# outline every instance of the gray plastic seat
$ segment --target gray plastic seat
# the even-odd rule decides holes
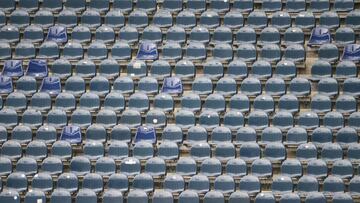
[[[44,192],[47,192],[52,190],[53,188],[53,184],[52,177],[47,173],[39,173],[35,175],[34,176],[34,177],[31,184],[33,189],[36,191],[37,190]]]
[[[260,192],[260,185],[261,185],[259,180],[258,177],[251,175],[246,175],[248,176],[244,176],[241,180],[240,178],[240,185],[239,183],[240,189],[241,190],[249,194],[255,194],[259,192]]]
[[[329,62],[333,62],[338,60],[339,56],[339,54],[337,46],[333,44],[324,44],[320,46],[318,54],[319,54],[319,59],[324,60]]]
[[[327,162],[333,162],[337,160],[341,160],[343,157],[342,149],[340,145],[337,143],[325,143],[323,147],[321,153],[321,158]]]
[[[190,143],[190,144],[194,144],[198,142],[207,142],[207,132],[205,128],[206,127],[201,125],[199,126],[193,126],[188,129],[188,133],[186,141]]]
[[[159,27],[152,25],[150,25],[146,27],[145,28],[142,35],[142,40],[145,41],[152,41],[156,43],[158,43],[162,41],[162,33]]]
[[[243,44],[241,43],[238,47],[236,54],[237,58],[246,62],[250,62],[256,60],[257,56],[257,52],[255,46],[252,44]]]
[[[226,164],[226,174],[232,177],[241,177],[246,175],[247,174],[247,170],[245,161],[241,159],[237,158],[233,159],[230,159]]]
[[[289,90],[290,92],[296,96],[305,96],[309,94],[310,94],[311,90],[311,85],[309,81],[307,79],[298,77],[293,79],[292,79],[290,83]]]
[[[193,112],[186,110],[179,110],[175,115],[175,124],[182,128],[188,128],[195,125],[195,117]]]
[[[247,77],[249,78],[244,79],[240,87],[240,91],[247,96],[255,96],[261,94],[261,84],[259,80],[255,78]]]
[[[71,37],[72,41],[82,43],[87,43],[91,41],[91,33],[89,28],[85,26],[80,25],[75,27],[74,26],[72,33],[71,32]]]
[[[263,46],[260,51],[260,58],[266,61],[272,62],[276,62],[280,60],[281,58],[281,51],[278,45],[272,44],[267,44]]]
[[[312,0],[310,3],[310,9],[315,12],[321,12],[329,10],[330,4],[328,0]]]
[[[176,164],[176,173],[183,176],[191,176],[196,174],[196,171],[197,169],[195,160],[189,157],[180,157],[177,163]]]
[[[58,177],[57,188],[59,189],[63,189],[67,191],[72,193],[73,192],[77,191],[78,187],[78,179],[76,175],[72,173],[63,173]]]
[[[272,193],[260,192],[262,193],[257,194],[255,198],[255,203],[275,203],[275,198],[273,194]]]
[[[150,192],[153,191],[153,183],[154,185],[153,179],[150,174],[144,173],[142,173],[135,176],[133,182],[133,189],[136,189],[141,190],[146,192]]]
[[[26,10],[22,9],[16,9],[10,14],[9,23],[19,28],[23,28],[30,24],[30,18],[29,14]]]
[[[322,13],[319,20],[320,26],[330,29],[333,29],[339,27],[340,20],[339,17],[336,12],[329,11],[325,11],[327,12]]]
[[[65,46],[63,50],[63,54],[64,58],[69,59],[79,59],[83,58],[83,48],[81,44],[77,42],[73,41],[74,42],[68,42]]]
[[[119,139],[119,140],[112,139],[112,143],[109,146],[108,156],[113,159],[116,160],[120,160],[125,158],[129,156],[129,151],[128,146],[126,142]]]
[[[35,57],[35,48],[33,44],[27,41],[23,41],[23,42],[18,43],[15,48],[15,54],[14,58],[20,59],[24,59],[33,58]]]
[[[124,26],[125,18],[122,12],[114,7],[116,7],[116,2],[126,2],[124,1],[114,1],[114,2],[113,6],[114,10],[111,10],[106,13],[104,20],[104,24],[112,28],[116,28]],[[102,2],[101,0],[100,2]]]
[[[13,190],[3,190],[0,194],[0,201],[11,203],[20,203],[20,197],[17,191]]]
[[[146,125],[156,127],[162,127],[166,126],[166,116],[164,112],[160,110],[157,110],[153,109],[153,110],[148,111],[146,115],[145,120]]]
[[[41,44],[37,58],[47,58],[51,59],[54,58],[58,58],[59,54],[59,48],[56,42],[51,41],[47,41],[42,44]]]
[[[166,39],[168,42],[183,43],[185,42],[186,38],[186,34],[184,28],[180,26],[176,25],[175,25],[171,27],[170,27],[167,32],[166,35]]]
[[[186,28],[191,28],[195,26],[196,25],[196,21],[195,14],[192,12],[188,10],[184,10],[179,13],[176,18],[176,24],[181,27]]]
[[[101,157],[96,161],[95,168],[96,173],[103,176],[109,176],[115,172],[116,167],[115,162],[112,158],[106,157]]]
[[[78,12],[85,10],[85,8],[86,2],[83,0],[78,1],[74,0],[71,0],[67,1],[64,5],[65,7],[75,11]]]
[[[148,202],[148,197],[146,193],[147,192],[141,191],[143,190],[139,190],[135,189],[137,190],[133,190],[129,192],[128,197],[128,203],[144,203]]]
[[[155,191],[153,197],[152,202],[155,203],[170,203],[174,201],[173,196],[170,192],[166,191]]]
[[[253,103],[254,110],[257,111],[263,111],[267,113],[270,113],[274,111],[274,101],[272,97],[266,94],[262,95],[260,95],[256,97]]]
[[[316,178],[312,176],[304,175],[299,180],[297,187],[298,192],[301,193],[306,194],[310,194],[318,191],[318,182]]]
[[[304,42],[304,34],[301,28],[295,27],[291,27],[287,29],[286,30],[284,34],[284,43],[288,45],[289,44],[303,44]]]
[[[28,185],[26,176],[24,173],[16,172],[15,173],[11,173],[7,178],[7,187],[9,190],[13,190],[17,192],[23,192],[27,190]]]
[[[133,156],[138,159],[141,160],[149,159],[154,156],[154,150],[151,143],[143,141],[141,142],[137,142],[134,147],[133,150]]]
[[[72,158],[70,164],[70,169],[71,173],[73,173],[78,176],[82,176],[87,174],[90,173],[91,168],[91,164],[89,159],[84,156],[76,156]]]
[[[258,159],[254,160],[251,166],[251,174],[257,177],[267,177],[272,175],[272,167],[271,163],[268,159],[264,158],[260,158],[262,159]]]
[[[249,43],[253,44],[256,43],[256,33],[254,29],[250,27],[245,26],[240,28],[239,29],[236,34],[236,42],[240,44],[245,43]]]
[[[66,159],[71,157],[72,155],[72,151],[70,143],[65,141],[59,140],[54,143],[51,150],[51,153],[53,157],[57,157],[62,159]]]
[[[315,18],[312,12],[309,12],[303,11],[299,13],[298,14],[295,19],[295,25],[300,28],[303,29],[312,29],[314,27],[315,23]],[[305,1],[301,1],[301,5],[303,3],[305,3]]]
[[[161,158],[157,157],[154,157],[147,160],[145,166],[145,173],[146,173],[154,177],[158,176],[162,176],[165,175],[166,169],[165,161]]]
[[[191,145],[190,153],[191,157],[198,161],[204,160],[210,157],[210,146],[205,142],[196,142]]]
[[[247,20],[247,24],[251,27],[258,29],[263,28],[267,26],[267,17],[264,11],[252,11],[249,15]]]
[[[314,96],[313,96],[311,100],[311,111],[312,111],[316,113],[325,113],[331,111],[331,101],[329,97],[324,95],[318,94]]]
[[[302,144],[297,147],[296,154],[297,159],[301,161],[308,161],[312,160],[317,159],[317,150],[315,145],[311,143],[306,143]]]
[[[252,161],[260,158],[260,148],[258,144],[257,143],[249,142],[247,143],[243,143],[240,148],[240,158],[241,156],[244,161]]]
[[[245,192],[236,191],[232,193],[229,198],[229,203],[235,203],[240,201],[245,203],[249,203],[250,202],[250,198],[248,194]]]
[[[74,111],[73,112],[71,116],[71,123],[74,125],[76,125],[82,128],[85,128],[91,125],[92,121],[91,115],[90,111],[83,109],[78,109]]]
[[[148,18],[147,14],[143,11],[139,10],[135,10],[131,12],[129,16],[128,23],[131,26],[133,26],[137,28],[141,28],[147,26],[148,24]]]
[[[75,199],[76,203],[96,203],[97,201],[97,197],[95,192],[89,189],[80,189],[78,193],[77,194]]]
[[[13,25],[4,25],[4,26],[0,28],[0,35],[1,39],[3,39],[10,43],[18,42],[19,40],[20,35],[19,28],[18,28]],[[2,47],[7,44],[8,43],[4,43],[3,45],[2,43]],[[3,47],[2,49],[4,49]],[[3,53],[2,51],[1,53]]]
[[[284,11],[276,11],[272,16],[271,21],[271,25],[276,28],[279,29],[286,29],[290,27],[291,27],[291,19],[290,14]]]
[[[192,42],[188,44],[186,48],[186,55],[185,55],[187,59],[192,60],[204,60],[206,57],[206,50],[204,44],[197,42]]]
[[[301,62],[305,61],[306,57],[306,52],[303,46],[304,45],[296,44],[292,44],[286,47],[283,57],[284,61],[285,60],[293,62]]]
[[[302,174],[302,167],[300,161],[296,159],[287,159],[282,163],[281,168],[281,174],[292,178],[301,176]]]
[[[192,85],[192,91],[196,94],[207,95],[212,93],[212,82],[210,78],[206,77],[196,77],[193,82]]]
[[[92,92],[87,92],[83,94],[82,94],[79,100],[79,106],[82,110],[83,109],[91,111],[94,111],[98,109],[99,109],[100,104],[100,100],[98,95]]]
[[[221,175],[222,167],[221,168],[221,163],[218,159],[214,158],[208,158],[204,160],[203,160],[200,167],[200,174],[210,177],[211,176],[217,176]]]
[[[333,194],[340,193],[344,192],[345,186],[342,179],[338,177],[334,176],[327,176],[329,177],[325,178],[323,188],[323,192],[326,194]]]
[[[352,113],[352,112],[356,111],[357,107],[355,98],[353,96],[347,95],[340,95],[336,100],[335,106],[337,111],[344,114],[348,113]]]
[[[189,40],[193,42],[208,43],[210,39],[210,35],[209,32],[207,28],[202,26],[196,26],[191,30]]]
[[[249,114],[248,123],[249,126],[254,128],[255,129],[263,129],[267,127],[269,123],[268,118],[268,114],[263,111],[259,111],[253,111]]]
[[[26,27],[24,31],[24,39],[33,43],[38,43],[43,41],[44,36],[43,29],[39,26],[35,25],[31,25],[27,27]]]
[[[2,157],[11,159],[13,160],[21,158],[22,154],[21,147],[20,143],[17,142],[13,140],[9,140],[5,142],[4,142],[2,146],[1,153]]]
[[[18,125],[12,129],[12,132],[11,139],[15,141],[21,143],[19,144],[24,144],[29,143],[32,139],[32,131],[30,127],[28,126]]]
[[[127,65],[127,75],[131,77],[140,77],[138,78],[145,77],[147,74],[147,68],[146,64],[142,61],[136,60],[132,61]]]
[[[315,160],[310,160],[307,164],[307,175],[313,176],[317,178],[323,178],[327,176],[327,169],[326,162],[324,160],[320,159],[313,159]]]
[[[89,173],[84,176],[83,183],[83,189],[88,189],[96,193],[101,192],[103,189],[103,182],[102,178],[99,174],[95,173]]]
[[[156,26],[161,27],[159,28],[171,27],[173,23],[171,12],[176,12],[175,10],[180,11],[182,7],[182,0],[167,0],[163,2],[163,7],[164,9],[159,10],[154,14],[153,23]],[[172,9],[168,9],[164,7],[167,5],[172,5],[177,4],[180,3],[180,9],[174,8],[174,10]]]
[[[57,21],[59,25],[69,28],[67,27],[75,27],[77,24],[77,17],[75,11],[68,9],[64,9],[59,13],[58,20],[59,21]]]
[[[51,175],[54,175],[62,173],[63,167],[63,165],[61,159],[54,157],[48,157],[43,160],[41,170],[45,173],[47,173]]]

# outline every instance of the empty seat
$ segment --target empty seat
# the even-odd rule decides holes
[[[212,11],[209,10],[202,13],[200,17],[200,25],[205,26],[207,28],[214,28],[218,26],[219,26],[219,19],[220,21],[218,14],[216,12]]]
[[[25,174],[18,172],[14,172],[16,173],[11,173],[7,178],[7,188],[10,190],[14,190],[17,192],[22,192],[26,191],[28,186],[27,179]]]
[[[340,20],[336,12],[328,11],[325,12],[321,14],[319,24],[320,22],[320,26],[327,28],[332,29],[339,27],[339,24]]]
[[[249,142],[247,143],[243,143],[240,148],[240,158],[241,156],[244,161],[252,161],[260,158],[260,148],[258,144],[256,143]]]
[[[51,153],[53,157],[57,157],[62,159],[66,159],[71,157],[72,155],[72,151],[70,143],[66,141],[60,140],[55,142],[54,143],[52,147],[51,152]]]
[[[263,11],[252,11],[249,15],[247,21],[247,22],[250,27],[261,29],[259,28],[263,28],[267,26],[267,17],[265,12]]]
[[[262,159],[258,159],[254,160],[251,166],[251,174],[257,177],[266,177],[271,176],[272,172],[272,167],[271,163],[268,159],[264,158],[260,158]]]
[[[10,15],[9,22],[13,25],[19,28],[23,28],[30,24],[30,18],[29,14],[26,10],[20,9],[15,9]]]
[[[225,109],[225,100],[223,96],[219,94],[215,93],[214,94],[210,94],[210,95],[206,97],[205,102],[203,105],[203,110],[208,110],[218,112],[223,112]]]
[[[198,161],[204,160],[210,157],[210,146],[205,142],[195,142],[191,147],[190,154],[195,160],[200,160]]]
[[[209,177],[210,176],[218,176],[220,175],[222,170],[221,163],[218,159],[214,158],[208,158],[204,160],[203,160],[201,165],[200,168],[200,172],[201,174]]]
[[[298,77],[291,80],[289,88],[290,92],[296,96],[305,96],[309,94],[310,94],[311,90],[311,85],[309,81],[307,79]]]
[[[102,143],[98,141],[95,141],[89,140],[83,147],[84,156],[90,159],[91,160],[96,160],[104,156],[104,147]]]
[[[317,192],[318,190],[319,185],[317,179],[313,176],[303,175],[299,180],[297,187],[298,192],[301,194],[301,193],[306,194],[310,194],[314,192]]]
[[[246,62],[248,62],[256,60],[257,56],[257,54],[255,46],[251,44],[245,44],[247,43],[242,44],[242,42],[238,47],[236,54],[237,58]]]
[[[291,25],[291,18],[289,14],[289,13],[282,11],[276,11],[272,16],[271,21],[271,25],[278,29],[285,29],[290,27]],[[270,0],[269,2],[271,2]]]
[[[2,146],[1,153],[2,157],[12,159],[19,159],[22,155],[21,147],[20,143],[17,142],[13,140],[9,140],[5,142],[4,142]]]
[[[331,101],[329,97],[324,95],[318,94],[313,97],[312,96],[311,103],[311,111],[315,112],[316,113],[325,113],[331,111]]]
[[[262,192],[258,194],[257,194],[255,198],[255,203],[265,203],[265,202],[269,203],[273,203],[275,202],[275,198],[273,194],[271,193]]]
[[[107,48],[105,44],[103,42],[99,41],[94,41],[96,42],[91,43],[88,48],[87,52],[89,60],[90,59],[95,60],[99,60],[107,58]]]
[[[303,29],[311,29],[314,27],[315,23],[315,18],[312,12],[307,12],[303,11],[299,13],[298,14],[295,19],[295,25],[300,28]],[[301,5],[301,6],[305,4],[305,1],[301,0],[295,0],[294,5],[300,3]],[[294,6],[297,7],[301,7],[298,5]],[[300,10],[304,10],[302,7]],[[289,2],[288,5],[289,7]]]
[[[73,41],[75,42],[68,42],[65,46],[63,50],[63,56],[67,59],[79,59],[83,58],[83,48],[81,44],[77,42]]]
[[[241,190],[249,194],[255,194],[259,192],[260,192],[260,185],[261,185],[259,180],[258,177],[251,175],[246,175],[248,176],[244,176],[241,180],[240,178],[240,185],[239,183],[240,189]]]
[[[291,27],[287,29],[286,30],[284,34],[284,43],[288,45],[289,44],[303,44],[304,42],[304,34],[301,28],[295,27]]]
[[[91,33],[89,28],[85,26],[80,25],[75,27],[74,26],[72,33],[71,32],[71,37],[72,41],[82,43],[86,43],[91,41]]]
[[[72,173],[78,176],[82,176],[87,174],[90,173],[91,168],[91,164],[89,159],[84,156],[76,156],[72,158],[70,164],[70,169],[71,173]]]
[[[52,190],[53,188],[53,183],[52,179],[50,175],[46,173],[39,173],[34,176],[34,177],[31,184],[33,189],[42,191],[43,192],[47,192]]]
[[[274,142],[276,143],[270,143],[266,145],[264,153],[265,157],[271,161],[275,162],[277,161],[281,161],[285,159],[286,157],[286,150],[283,144],[278,143]]]
[[[95,10],[91,10],[89,9],[84,11],[81,16],[81,24],[87,27],[92,28],[97,28],[101,23],[101,18],[99,12],[98,12]]]
[[[318,202],[325,203],[326,201],[326,200],[325,196],[321,193],[317,192],[312,192],[314,193],[310,193],[309,196],[308,194],[305,200],[305,203],[311,203]]]
[[[286,90],[286,86],[284,80],[280,78],[273,77],[273,78],[268,79],[265,85],[265,92],[270,95],[273,96],[280,96],[284,94],[285,94]]]
[[[310,143],[305,143],[303,144],[302,144],[297,147],[296,154],[297,159],[299,159],[301,161],[308,161],[313,160],[317,158],[317,150],[315,145]]]
[[[43,29],[39,26],[35,25],[31,25],[27,27],[26,27],[24,31],[24,37],[23,39],[27,40],[33,43],[38,43],[43,41],[44,34],[43,33]]]
[[[232,177],[241,177],[245,175],[247,170],[245,161],[241,159],[236,158],[234,159],[230,159],[226,164],[226,174]],[[228,179],[227,177],[226,179]]]
[[[267,127],[268,125],[268,115],[263,111],[254,111],[249,114],[248,123],[249,126],[254,128],[257,129],[263,129]]]
[[[322,178],[327,176],[327,169],[326,162],[324,160],[320,159],[313,159],[315,160],[310,160],[307,164],[307,174],[313,176],[317,178]]]
[[[301,176],[302,174],[302,167],[300,161],[296,159],[287,159],[282,163],[281,168],[281,174],[292,178]]]
[[[260,79],[264,79],[271,77],[272,73],[272,69],[271,65],[268,61],[264,60],[258,60],[253,63],[251,73],[252,71],[252,77],[254,77]],[[264,47],[268,45],[263,46]]]
[[[268,27],[266,28],[265,28],[261,31],[260,36],[258,43],[263,44],[278,44],[280,41],[280,34],[277,28],[272,27]]]
[[[189,184],[188,188],[198,193],[204,193],[208,191],[210,186],[209,179],[204,175],[195,175],[193,176],[192,176],[189,182]]]
[[[79,12],[85,10],[85,6],[86,2],[82,0],[78,1],[74,0],[70,0],[68,1],[63,5],[66,7],[77,12]]]
[[[298,44],[292,44],[286,47],[283,57],[283,59],[292,62],[301,62],[305,61],[306,57],[306,53],[304,47],[302,45]]]
[[[266,113],[270,113],[274,111],[274,101],[272,97],[266,94],[262,95],[260,95],[256,97],[253,104],[255,112],[256,111],[264,111]]]
[[[256,43],[256,33],[254,29],[250,27],[242,27],[237,31],[236,36],[236,42],[240,44],[245,43],[252,43],[252,44]]]
[[[65,27],[75,27],[77,24],[77,17],[75,12],[69,9],[64,9],[59,13],[58,20],[58,24]]]
[[[247,77],[249,78],[244,79],[240,87],[240,92],[248,96],[255,96],[261,94],[261,84],[259,80],[255,78]]]
[[[149,108],[149,100],[146,94],[139,92],[137,93],[135,93],[130,96],[128,105],[130,109],[136,110],[142,112],[147,111]]]
[[[321,12],[329,10],[330,4],[328,0],[312,0],[310,3],[310,8],[315,12]]]
[[[118,141],[127,142],[127,143],[131,141],[131,133],[129,127],[120,124],[113,127],[110,133],[110,136],[111,140],[116,141]]]
[[[340,95],[336,100],[335,106],[337,111],[344,114],[345,113],[351,113],[355,111],[356,111],[357,107],[355,98],[353,96],[347,95]]]
[[[193,82],[192,87],[192,91],[197,94],[206,95],[212,93],[212,83],[210,78],[206,77],[196,77]]]
[[[91,190],[87,189],[80,189],[76,196],[76,198],[75,198],[77,203],[86,203],[84,202],[92,203],[96,203],[97,201],[97,197],[95,192]]]

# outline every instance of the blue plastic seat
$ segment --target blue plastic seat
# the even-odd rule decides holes
[[[162,58],[166,60],[178,60],[182,58],[182,51],[181,46],[177,43],[176,43],[170,41],[163,46],[162,51]]]
[[[292,44],[286,47],[283,57],[283,59],[292,62],[304,62],[306,58],[306,54],[305,50],[303,46],[299,44]]]
[[[105,12],[109,10],[109,0],[101,1],[103,0],[93,0],[91,1],[90,2],[90,8],[100,12]]]
[[[95,41],[90,44],[87,50],[87,54],[89,59],[94,60],[102,60],[107,58],[108,51],[106,46],[103,42],[99,41]]]
[[[42,43],[40,47],[39,52],[37,57],[40,58],[51,59],[60,57],[59,56],[59,48],[56,42],[52,41],[47,41],[43,43]],[[65,69],[64,71],[66,71]]]
[[[120,72],[120,67],[116,60],[112,59],[106,59],[102,61],[99,66],[99,75],[104,77],[108,79],[114,79],[117,75],[118,77],[119,70]]]
[[[327,169],[326,162],[324,160],[320,159],[316,159],[308,161],[307,166],[307,175],[314,176],[312,177],[319,178],[323,178],[327,176]]]
[[[163,4],[163,8],[166,10],[173,12],[177,12],[182,10],[183,6],[183,0],[164,0]]]
[[[47,148],[45,143],[41,141],[35,140],[33,141],[31,141],[27,146],[26,151],[26,155],[29,157],[33,158],[37,160],[40,160],[44,159],[47,155]]]
[[[15,9],[15,4],[16,2],[12,0],[6,0],[2,2],[1,2],[0,6],[1,10],[8,12],[9,12]]]
[[[183,177],[180,175],[175,174],[173,175],[167,175],[164,180],[164,189],[172,193],[182,192],[184,191],[185,183]]]
[[[273,78],[268,79],[265,85],[265,90],[266,94],[268,94],[272,96],[280,96],[285,94],[286,90],[286,86],[284,80],[280,78],[273,77]]]
[[[250,198],[248,194],[245,192],[236,191],[232,193],[229,197],[229,203],[235,203],[240,201],[245,203],[249,203],[250,202]]]
[[[187,3],[187,8],[192,11],[197,12],[201,12],[205,10],[206,10],[206,1],[204,0],[189,0]]]
[[[124,192],[128,191],[129,187],[128,179],[127,176],[121,173],[112,173],[114,174],[110,175],[108,185],[109,190],[116,190],[120,192]]]
[[[319,59],[324,60],[330,62],[334,62],[338,60],[339,56],[339,52],[337,46],[333,44],[324,44],[322,45],[321,45],[318,52],[319,58]]]
[[[13,140],[9,140],[5,142],[4,142],[2,146],[1,153],[2,157],[7,158],[13,160],[19,159],[22,155],[21,144]],[[10,170],[9,172],[11,172]]]
[[[343,89],[343,93],[346,94],[356,97],[358,97],[360,94],[360,90],[359,92],[358,88],[360,85],[360,79],[356,78],[347,78],[344,82]]]
[[[115,0],[113,4],[114,10],[116,10],[126,13],[128,13],[133,10],[133,2],[130,0]]]
[[[307,79],[298,77],[291,80],[289,88],[290,92],[296,96],[305,96],[309,94],[310,94],[311,90],[311,85],[309,81]]]
[[[188,189],[192,190],[198,193],[205,193],[210,190],[209,189],[210,185],[209,180],[205,175],[196,175],[192,176],[189,182]]]
[[[195,160],[189,157],[180,157],[176,164],[176,173],[183,176],[191,176],[196,174],[197,169]]]
[[[168,191],[155,191],[153,197],[152,202],[155,203],[170,203],[174,201],[173,195]]]
[[[20,203],[20,197],[17,191],[13,190],[3,190],[0,194],[0,201],[11,203]]]
[[[89,139],[89,140],[83,147],[84,156],[90,159],[91,160],[96,160],[104,156],[104,147],[102,143],[96,140],[96,141]]]
[[[169,42],[182,43],[184,43],[186,39],[186,34],[184,28],[180,26],[176,25],[175,25],[171,27],[167,30],[166,36],[166,40]]]
[[[307,197],[306,196],[305,203],[313,203],[317,202],[320,203],[324,203],[326,202],[326,198],[322,193],[316,192],[312,192],[314,193],[310,193]]]
[[[33,44],[31,42],[27,41],[23,41],[19,43],[18,43],[15,48],[15,56],[13,56],[13,58],[18,59],[23,59],[34,58],[35,56],[35,48]]]
[[[280,34],[277,28],[271,27],[266,27],[261,31],[260,36],[258,43],[261,44],[279,44],[280,40]]]
[[[206,143],[208,142],[194,142],[191,147],[190,152],[191,157],[194,159],[198,161],[202,161],[208,158],[210,158],[210,148],[209,144]]]
[[[89,189],[80,189],[78,193],[77,194],[75,199],[76,203],[96,203],[97,201],[97,197],[95,192]]]
[[[262,193],[258,193],[255,198],[255,203],[274,203],[276,202],[275,199],[274,195],[272,193],[260,192]]]
[[[162,33],[160,28],[154,25],[150,25],[146,27],[145,26],[142,36],[142,40],[145,41],[152,41],[156,43],[160,43],[162,40]]]
[[[333,195],[332,201],[335,203],[352,203],[353,201],[352,197],[348,194],[344,193],[337,193]]]
[[[44,125],[38,128],[36,132],[36,140],[43,142],[46,144],[53,143],[56,141],[57,137],[56,129],[52,126],[48,126]]]
[[[349,185],[349,190],[350,194],[356,195],[360,194],[359,186],[360,184],[360,176],[356,176],[352,178]]]
[[[130,13],[128,21],[128,25],[133,26],[137,28],[139,28],[144,27],[148,25],[148,18],[147,14],[143,11],[139,10],[135,10]]]
[[[224,126],[229,128],[233,130],[236,129],[238,129],[244,125],[244,118],[243,114],[235,109],[235,111],[230,111],[226,113],[225,112],[224,119]]]
[[[80,128],[76,126],[65,126],[62,131],[60,138],[60,140],[63,140],[68,142],[72,144],[82,143],[80,142],[82,141]]]
[[[327,96],[319,94],[315,95],[313,96],[315,97],[312,97],[310,105],[311,105],[311,111],[315,112],[316,113],[325,113],[331,111],[331,107],[332,107],[330,98]]]
[[[168,125],[163,129],[162,140],[166,142],[170,142],[181,143],[183,140],[183,134],[182,130],[179,126],[175,125]]]
[[[127,75],[131,77],[143,77],[147,75],[147,68],[146,64],[142,61],[136,60],[132,61],[127,65]]]
[[[206,50],[204,44],[197,42],[192,42],[188,44],[186,48],[186,55],[185,55],[187,59],[192,60],[202,60],[206,59]]]
[[[328,43],[330,43],[331,39],[330,32],[327,28],[321,27],[315,27],[317,28],[313,28],[311,34],[310,38],[308,42],[309,45],[320,45]]]
[[[356,99],[352,96],[348,95],[340,95],[336,100],[336,105],[335,103],[336,111],[337,111],[341,113],[351,113],[355,111],[356,111],[357,107],[356,103]]]
[[[144,173],[142,173],[135,176],[133,182],[133,189],[136,189],[141,190],[146,192],[150,192],[153,191],[153,183],[154,185],[153,179],[150,174]]]
[[[76,156],[72,158],[70,162],[70,169],[71,173],[72,173],[78,176],[83,176],[89,173],[90,173],[91,168],[91,164],[89,159],[84,156]]]
[[[88,189],[96,193],[101,192],[103,189],[103,181],[102,176],[96,173],[90,173],[85,175],[83,181],[83,186],[82,184],[83,189]]]
[[[119,123],[127,126],[133,128],[139,126],[141,123],[141,116],[139,112],[140,111],[134,110],[129,109],[124,111],[123,110],[122,117],[120,119]]]
[[[227,72],[224,74],[227,76],[235,79],[242,78],[246,77],[248,74],[248,70],[247,66],[245,62],[241,60],[233,59],[229,64],[227,68]]]
[[[203,110],[208,110],[217,112],[221,112],[225,111],[225,100],[223,96],[219,94],[215,93],[214,94],[210,94],[205,100],[205,103],[203,105]]]
[[[282,2],[278,0],[266,0],[262,2],[262,9],[268,12],[282,10]]]
[[[5,157],[1,157],[0,160],[0,164],[1,168],[0,173],[2,175],[9,175],[12,171],[12,164],[10,159]],[[3,156],[3,153],[2,154]]]

